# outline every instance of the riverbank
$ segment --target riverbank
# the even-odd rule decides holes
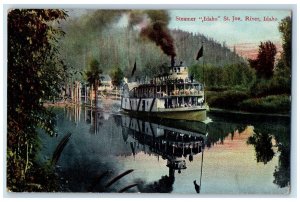
[[[90,102],[86,103],[82,102],[71,102],[70,100],[54,102],[45,102],[44,105],[46,107],[66,107],[66,108],[78,106],[82,107],[91,108],[94,110],[106,112],[113,112],[115,113],[120,111],[121,101],[119,100],[109,98],[105,98],[103,99],[98,99],[98,103],[96,108],[95,105],[93,105],[91,106]]]
[[[264,113],[254,112],[250,112],[242,111],[232,110],[217,108],[210,108],[208,113],[220,113],[229,114],[246,115],[255,116],[276,117],[274,116],[279,117],[291,117],[291,114],[285,114],[269,113]]]
[[[243,110],[227,109],[216,107],[209,107],[208,113],[213,113],[228,114],[235,115],[233,114],[242,115],[255,116],[274,117],[291,117],[291,113],[272,113],[256,112],[252,112]],[[79,105],[83,107],[87,107],[95,109],[96,107],[86,103],[77,103],[66,101],[64,102],[50,102],[44,103],[45,108],[46,107],[72,107],[77,106]],[[114,100],[106,99],[102,99],[100,104],[98,105],[97,109],[107,109],[104,111],[106,111],[112,108],[117,108],[118,106],[118,101]]]
[[[208,105],[212,108],[221,109],[231,111],[244,112],[258,114],[268,114],[289,115],[291,111],[291,96],[287,94],[269,95],[258,97],[251,96],[248,92],[233,90],[229,90],[221,92],[211,91],[207,91],[206,96],[207,101]]]

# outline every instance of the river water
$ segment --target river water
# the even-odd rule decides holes
[[[42,148],[39,160],[44,161],[51,159],[57,145],[66,134],[71,133],[71,137],[61,154],[56,165],[56,171],[59,177],[62,192],[123,192],[205,194],[288,194],[290,189],[290,118],[224,114],[218,113],[208,113],[209,120],[205,123],[199,122],[174,121],[166,120],[144,120],[122,114],[117,105],[110,104],[110,108],[106,107],[95,110],[85,107],[54,108],[57,115],[57,123],[58,137],[50,137],[41,133]]]

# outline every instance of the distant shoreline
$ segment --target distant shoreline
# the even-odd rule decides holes
[[[208,111],[208,113],[215,113],[234,114],[240,115],[263,116],[270,116],[275,117],[273,116],[280,117],[291,117],[291,114],[270,113],[252,112],[243,111],[233,110],[224,109],[220,108],[216,108],[210,107]],[[83,103],[79,104],[80,103],[64,102],[56,102],[54,103],[48,102],[43,104],[46,107],[52,107],[50,106],[59,107],[71,107],[75,105],[79,105],[87,107],[89,107],[91,106]],[[94,109],[94,106],[93,107]]]
[[[212,112],[210,113],[222,113],[242,115],[247,115],[264,116],[270,116],[275,117],[273,116],[280,117],[291,117],[291,114],[285,114],[269,113],[254,112],[250,112],[242,111],[232,110],[217,108],[210,108],[208,112],[208,113]]]

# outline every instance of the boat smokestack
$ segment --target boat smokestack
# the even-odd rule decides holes
[[[173,68],[175,65],[175,56],[173,54],[171,57],[171,67]]]

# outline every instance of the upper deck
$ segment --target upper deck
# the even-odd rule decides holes
[[[182,63],[179,64],[181,65],[172,67],[169,72],[162,75],[155,76],[148,84],[141,84],[131,89],[129,93],[129,97],[141,97],[146,98],[163,97],[186,96],[204,96],[204,89],[203,85],[193,80],[189,75],[188,71],[188,67],[182,66]]]
[[[164,97],[185,96],[204,96],[203,85],[199,83],[172,82],[170,81],[165,83],[163,82],[159,84],[143,84],[133,88],[129,93],[129,96],[137,98],[141,97],[146,98],[157,98]]]

